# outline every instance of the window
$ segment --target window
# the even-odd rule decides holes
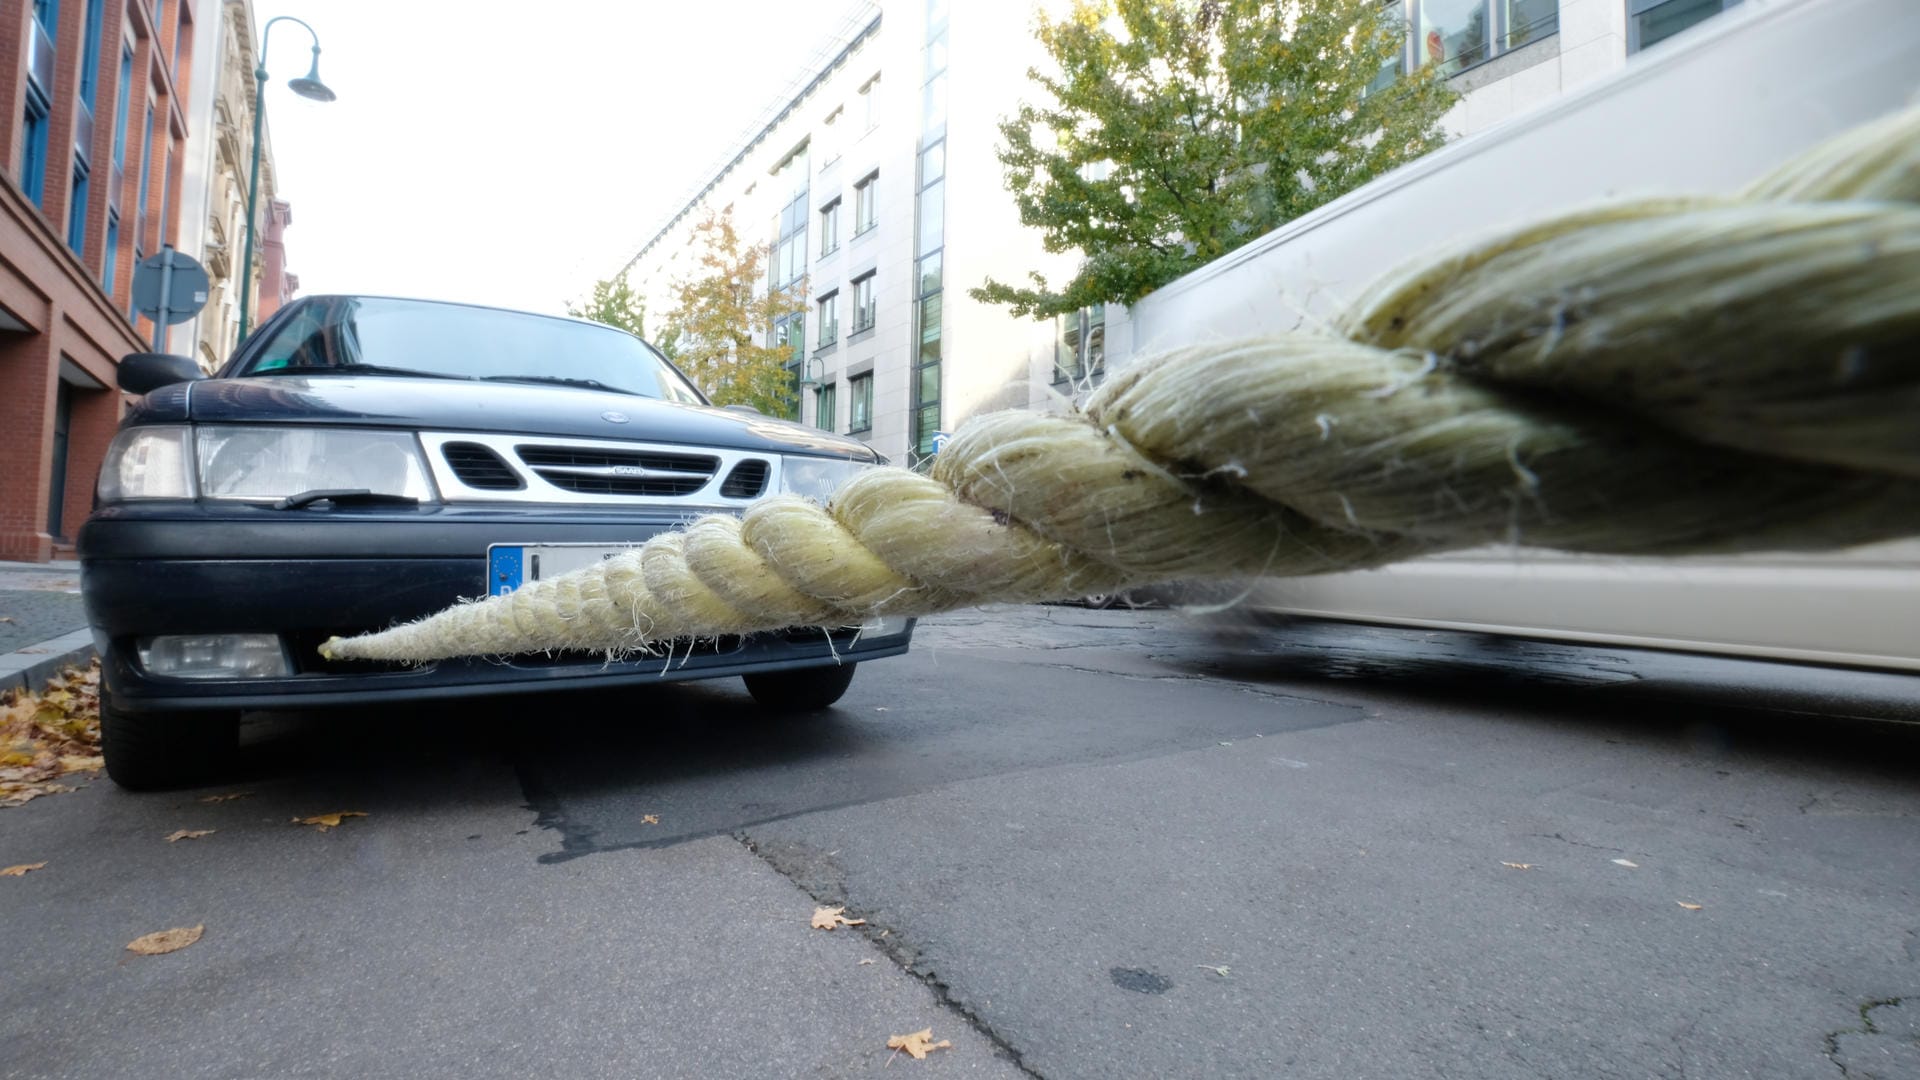
[[[1552,35],[1558,31],[1559,0],[1383,0],[1390,19],[1408,26],[1409,52],[1388,62],[1368,88],[1369,93],[1383,89],[1408,68],[1436,67],[1441,77],[1448,77],[1497,55]],[[1637,4],[1650,0],[1629,0]]]
[[[837,250],[839,246],[839,218],[841,199],[835,198],[820,210],[821,255],[825,256]]]
[[[878,96],[881,77],[877,74],[859,89],[859,104],[863,122],[862,131],[871,130],[876,127],[879,119]]]
[[[144,258],[144,254],[140,245],[136,242],[133,248],[133,264],[136,268]],[[130,290],[129,302],[127,312],[129,319],[134,319],[136,314],[133,297]]]
[[[84,158],[76,154],[74,161],[67,228],[67,241],[71,249],[84,257],[90,170]]]
[[[868,176],[855,185],[856,204],[855,209],[854,235],[858,236],[864,234],[875,226],[877,209],[877,172]]]
[[[1507,9],[1502,28],[1502,52],[1558,32],[1559,0],[1506,0]]]
[[[37,204],[44,205],[45,180],[49,118],[49,102],[40,92],[36,82],[30,76],[27,82],[24,118],[22,163],[19,178],[23,193]]]
[[[821,133],[819,138],[821,163],[823,169],[837,161],[841,155],[841,141],[846,129],[839,124],[844,115],[844,107],[836,107],[824,118]]]
[[[150,179],[153,138],[154,114],[153,104],[150,100],[146,112],[145,136],[142,145],[140,180],[138,186],[138,196],[136,206],[135,239],[137,245],[145,242],[145,218]]]
[[[836,430],[837,403],[836,398],[836,384],[828,383],[816,390],[815,426],[822,430],[831,431]]]
[[[1628,51],[1637,53],[1734,6],[1740,0],[1629,0]]]
[[[854,282],[854,293],[853,332],[857,334],[873,328],[876,316],[875,291],[875,277],[871,273]]]
[[[817,302],[818,312],[818,347],[823,348],[836,343],[838,338],[838,326],[837,311],[838,301],[837,290],[821,296]]]
[[[87,0],[85,31],[79,89],[80,100],[90,115],[96,111],[96,97],[102,33],[103,0]]]
[[[117,210],[109,208],[106,232],[106,247],[103,268],[103,288],[108,296],[112,296],[115,289],[115,279],[117,267],[117,251],[119,236],[119,216]]]
[[[1096,305],[1060,316],[1057,322],[1056,356],[1053,378],[1055,384],[1075,384],[1087,381],[1097,381],[1104,375],[1104,305]]]
[[[849,380],[850,398],[849,425],[848,434],[862,433],[870,431],[872,426],[872,405],[873,383],[872,374],[856,376]]]

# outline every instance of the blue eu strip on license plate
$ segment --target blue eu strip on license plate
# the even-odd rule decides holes
[[[523,549],[518,546],[495,545],[490,548],[487,587],[488,595],[504,595],[512,592],[522,585],[523,565]]]

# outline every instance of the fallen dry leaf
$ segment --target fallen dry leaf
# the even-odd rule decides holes
[[[817,929],[832,930],[841,925],[851,926],[865,924],[865,919],[846,919],[842,913],[846,909],[843,905],[835,907],[817,907],[811,919],[811,927]]]
[[[129,943],[125,948],[140,955],[160,955],[177,951],[200,941],[204,931],[204,923],[191,928],[176,928],[144,935]]]
[[[916,1060],[925,1059],[932,1050],[952,1047],[951,1041],[944,1039],[934,1043],[931,1039],[931,1028],[910,1034],[892,1036],[888,1039],[887,1046],[897,1051],[903,1050]]]
[[[368,816],[367,812],[355,811],[343,811],[316,815],[304,818],[294,817],[291,822],[298,825],[315,826],[319,832],[325,832],[342,824],[343,819]]]
[[[1202,964],[1196,964],[1195,967],[1203,970],[1207,970],[1214,973],[1222,978],[1226,978],[1230,977],[1230,967],[1226,965],[1221,965],[1217,966]]]
[[[0,806],[18,806],[44,795],[73,790],[67,785],[56,782],[62,775],[99,770],[98,661],[83,668],[69,667],[56,674],[38,694],[16,688],[0,693]]]
[[[1683,908],[1690,911],[1697,911],[1703,909],[1703,905],[1691,903],[1684,901],[1675,901]]]
[[[13,865],[0,870],[0,876],[22,877],[29,872],[44,868],[48,864],[44,861],[39,863]]]
[[[215,829],[191,830],[181,829],[169,834],[165,838],[167,842],[172,843],[184,839],[193,839],[214,833]]]
[[[7,616],[0,616],[0,623],[15,624],[17,625],[16,621],[13,617]]]
[[[253,796],[256,793],[249,791],[239,791],[212,795],[201,797],[198,801],[202,803],[219,803],[241,799]]]
[[[1610,861],[1617,865],[1628,868],[1638,868],[1638,864],[1630,860],[1623,858],[1617,858]]]
[[[865,958],[858,961],[858,966],[865,966],[874,964],[876,961],[872,958]]]
[[[1529,870],[1534,868],[1534,864],[1527,863],[1507,862],[1503,861],[1502,865],[1508,868],[1518,870]]]
[[[649,814],[643,816],[642,823],[649,825],[658,825],[660,820],[657,815]]]

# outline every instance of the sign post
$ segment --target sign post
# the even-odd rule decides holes
[[[166,327],[191,320],[206,304],[210,287],[209,275],[198,261],[168,245],[155,255],[143,260],[136,269],[132,286],[135,309],[154,321],[153,350],[164,353]]]

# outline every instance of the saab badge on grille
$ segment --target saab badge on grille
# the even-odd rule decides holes
[[[628,422],[629,418],[626,414],[616,411],[606,411],[601,414],[602,419],[612,423],[620,424],[624,424]]]

